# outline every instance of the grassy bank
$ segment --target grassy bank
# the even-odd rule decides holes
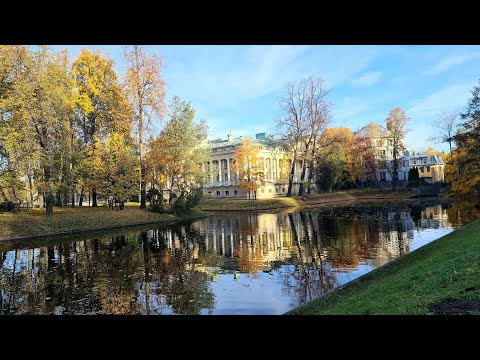
[[[288,314],[402,314],[480,314],[480,220],[476,220],[435,241],[413,252],[406,255],[394,262],[365,276],[353,283],[326,295],[292,311]]]
[[[333,203],[366,199],[393,199],[404,199],[416,195],[411,190],[405,189],[400,189],[395,192],[389,190],[355,189],[357,190],[341,191],[332,193],[316,194],[305,196],[281,197],[269,199],[259,199],[255,201],[250,200],[226,199],[211,199],[207,198],[203,199],[198,208],[206,211],[220,210],[231,211],[241,210],[245,211],[250,210],[270,210],[293,207],[328,204]]]
[[[113,210],[108,207],[77,207],[73,208],[67,207],[55,208],[53,217],[46,217],[45,213],[45,209],[35,209],[20,211],[14,214],[10,213],[0,213],[0,239],[22,236],[33,236],[73,231],[89,230],[119,226],[132,225],[182,219],[170,214],[161,214],[139,209],[139,204],[130,203],[123,211]],[[198,216],[205,215],[204,212],[197,210],[188,216]]]

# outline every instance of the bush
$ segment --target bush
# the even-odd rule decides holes
[[[203,190],[200,188],[192,190],[191,192],[182,191],[175,202],[172,206],[173,212],[177,215],[188,213],[195,207],[198,205],[202,198],[203,194]]]
[[[0,204],[0,212],[13,212],[15,209],[15,205],[13,202],[9,201],[5,201],[1,203]]]
[[[167,213],[168,211],[166,207],[166,201],[163,197],[163,195],[161,191],[155,188],[152,188],[147,191],[147,200],[150,201],[149,209],[155,212],[160,213]]]

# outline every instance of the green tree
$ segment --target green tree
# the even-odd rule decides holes
[[[418,184],[419,178],[419,172],[417,167],[412,167],[414,168],[410,168],[408,178],[410,183],[419,185]]]
[[[102,165],[102,184],[101,191],[103,195],[110,197],[115,201],[126,202],[138,186],[138,178],[136,172],[137,163],[136,159],[136,155],[131,148],[129,139],[120,133],[115,132],[108,135],[103,148]]]
[[[206,148],[204,144],[207,137],[207,126],[205,120],[195,121],[194,117],[195,113],[195,109],[191,106],[190,102],[182,101],[176,95],[172,100],[170,107],[171,109],[168,120],[157,138],[150,143],[150,149],[148,157],[149,167],[156,172],[158,177],[163,177],[168,188],[169,192],[169,204],[171,204],[174,197],[175,192],[186,194],[191,192],[201,186],[204,175],[201,164],[206,161]]]

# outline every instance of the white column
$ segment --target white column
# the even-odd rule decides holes
[[[230,159],[227,159],[227,181],[228,181],[232,180],[230,178]]]
[[[267,175],[266,160],[265,156],[263,159],[264,171],[264,176],[266,179]]]
[[[221,159],[219,159],[218,162],[218,166],[219,178],[219,182],[222,182],[223,180],[221,174],[222,176],[221,171],[222,170],[221,167],[222,167],[221,164]]]
[[[209,169],[210,179],[210,183],[213,183],[214,182],[213,175],[213,161],[209,161]]]

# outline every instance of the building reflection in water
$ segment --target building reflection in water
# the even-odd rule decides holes
[[[418,232],[428,229],[448,229],[449,225],[446,210],[439,205],[421,209],[378,207],[332,207],[295,212],[265,213],[225,212],[184,225],[133,230],[111,236],[104,235],[97,238],[53,239],[26,244],[0,244],[0,276],[1,286],[0,307],[3,313],[68,314],[86,313],[131,314],[213,314],[223,306],[223,311],[228,313],[228,306],[237,300],[224,289],[232,289],[238,293],[238,301],[248,305],[247,313],[258,313],[257,304],[262,303],[262,313],[276,313],[281,309],[287,310],[321,295],[370,270],[380,266],[408,252]],[[261,293],[268,290],[279,303],[274,304]],[[262,286],[261,290],[253,290],[257,285]]]

